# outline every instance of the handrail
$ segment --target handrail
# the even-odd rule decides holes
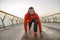
[[[15,17],[19,18],[21,17],[18,17],[9,13],[5,12],[1,10],[0,11],[0,12],[4,13],[8,15],[14,16]],[[21,18],[21,19],[22,19],[23,18]]]
[[[60,14],[60,13],[55,13],[57,14],[54,14],[42,17],[42,18],[51,16],[58,15]]]
[[[42,20],[42,22],[46,22],[55,23],[60,23],[60,13],[56,13],[56,14],[49,15],[41,18]]]
[[[17,25],[23,23],[23,19],[19,17],[13,15],[8,13],[0,10],[0,15],[3,13],[4,15],[3,15],[3,18],[2,17],[0,17],[0,20],[1,20],[2,24],[3,27],[0,27],[0,28],[6,28],[7,26],[14,26],[14,25]],[[12,18],[11,17],[7,17],[7,15],[12,16]],[[9,18],[7,19],[7,18]],[[6,23],[8,23],[6,24]],[[9,24],[7,25],[7,24]]]

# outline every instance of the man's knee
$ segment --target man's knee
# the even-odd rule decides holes
[[[35,18],[34,23],[34,32],[37,32],[37,20]]]
[[[34,23],[37,23],[38,22],[37,19],[34,19]]]

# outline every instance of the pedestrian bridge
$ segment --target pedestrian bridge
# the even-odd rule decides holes
[[[26,33],[24,33],[24,30],[23,19],[16,16],[10,14],[6,12],[0,10],[0,40],[60,40],[60,13],[55,13],[57,14],[50,15],[43,17],[41,17],[42,27],[43,31],[42,29],[42,33],[41,35],[38,29],[38,36],[35,38],[34,39],[33,30],[33,24],[30,32],[29,30],[26,35]]]

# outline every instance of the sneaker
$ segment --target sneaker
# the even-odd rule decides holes
[[[34,32],[34,37],[37,37],[37,32]]]

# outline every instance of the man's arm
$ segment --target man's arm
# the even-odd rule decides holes
[[[24,29],[26,33],[27,31],[27,18],[25,14],[24,21]]]
[[[39,31],[42,32],[42,27],[40,19],[38,15],[37,14],[38,18],[38,19]]]

